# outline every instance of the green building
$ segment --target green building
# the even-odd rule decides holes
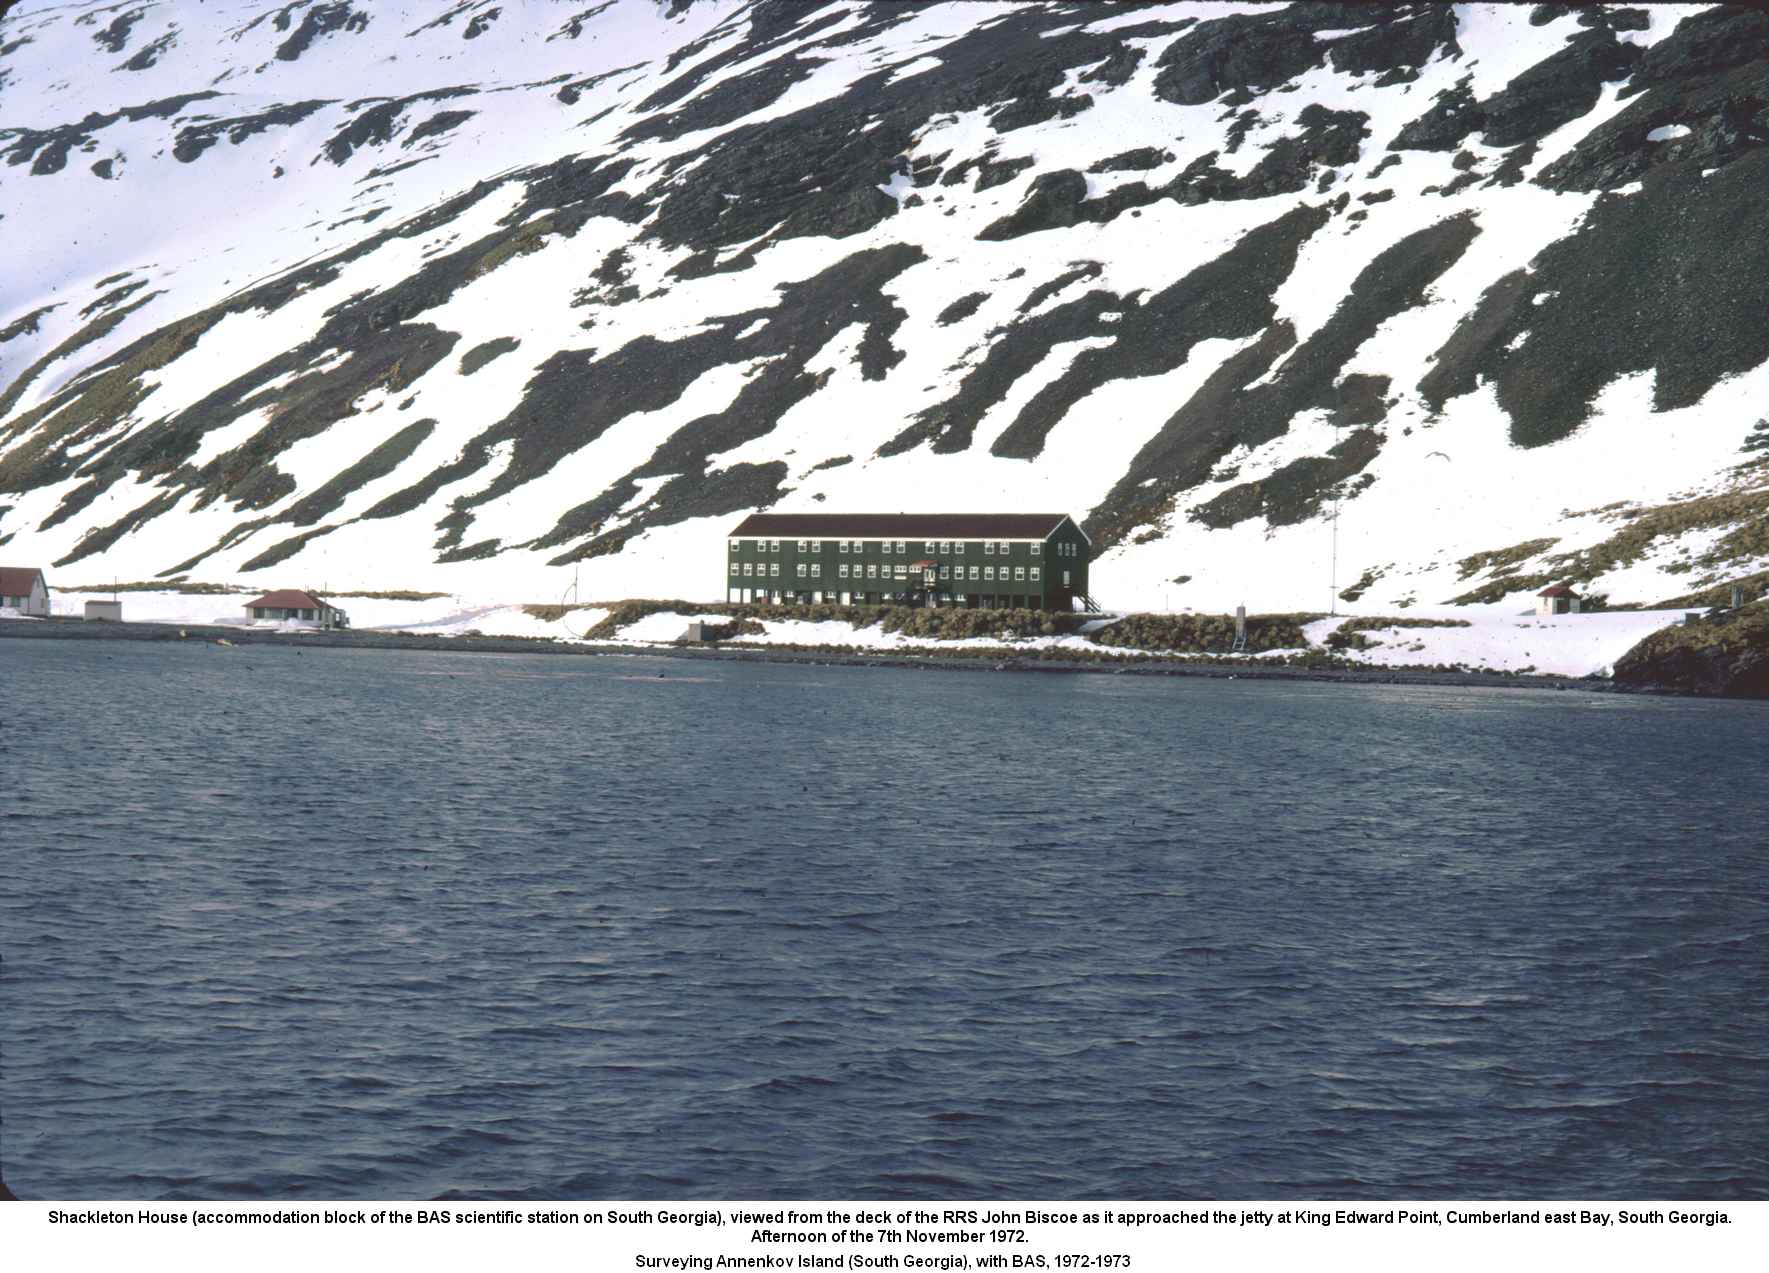
[[[1087,591],[1091,541],[1069,516],[1060,514],[752,514],[728,533],[726,571],[727,598],[729,602],[885,604],[1057,610],[1097,609]]]

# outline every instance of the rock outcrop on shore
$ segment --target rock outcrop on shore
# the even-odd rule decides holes
[[[1619,685],[1661,689],[1690,694],[1769,699],[1769,605],[1759,605],[1742,610],[1716,613],[1691,624],[1669,628],[1649,636],[1617,662],[1613,677]]]

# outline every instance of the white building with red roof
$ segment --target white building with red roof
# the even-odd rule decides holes
[[[27,617],[47,618],[50,612],[48,587],[42,569],[33,567],[0,567],[0,611],[14,612]]]
[[[327,628],[348,626],[348,619],[344,611],[335,607],[316,595],[302,590],[283,589],[270,592],[246,603],[246,618],[253,622],[298,623]]]

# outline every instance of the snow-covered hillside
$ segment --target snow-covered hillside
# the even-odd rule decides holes
[[[1071,510],[1103,549],[1094,592],[1115,607],[1323,609],[1335,591],[1369,614],[1458,601],[1520,609],[1520,595],[1563,577],[1621,604],[1681,603],[1731,580],[1769,578],[1769,212],[1769,17],[1725,6],[826,3],[619,0],[26,3],[0,17],[0,391],[0,560],[50,567],[53,583],[182,578],[264,585],[423,589],[511,602],[624,596],[719,597],[723,534],[745,511]]]

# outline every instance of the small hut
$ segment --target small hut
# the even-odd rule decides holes
[[[1556,583],[1540,591],[1537,595],[1537,615],[1542,616],[1580,613],[1582,600],[1568,584]]]
[[[89,621],[122,622],[122,609],[120,600],[112,599],[110,600],[87,600],[84,604],[84,620]]]

